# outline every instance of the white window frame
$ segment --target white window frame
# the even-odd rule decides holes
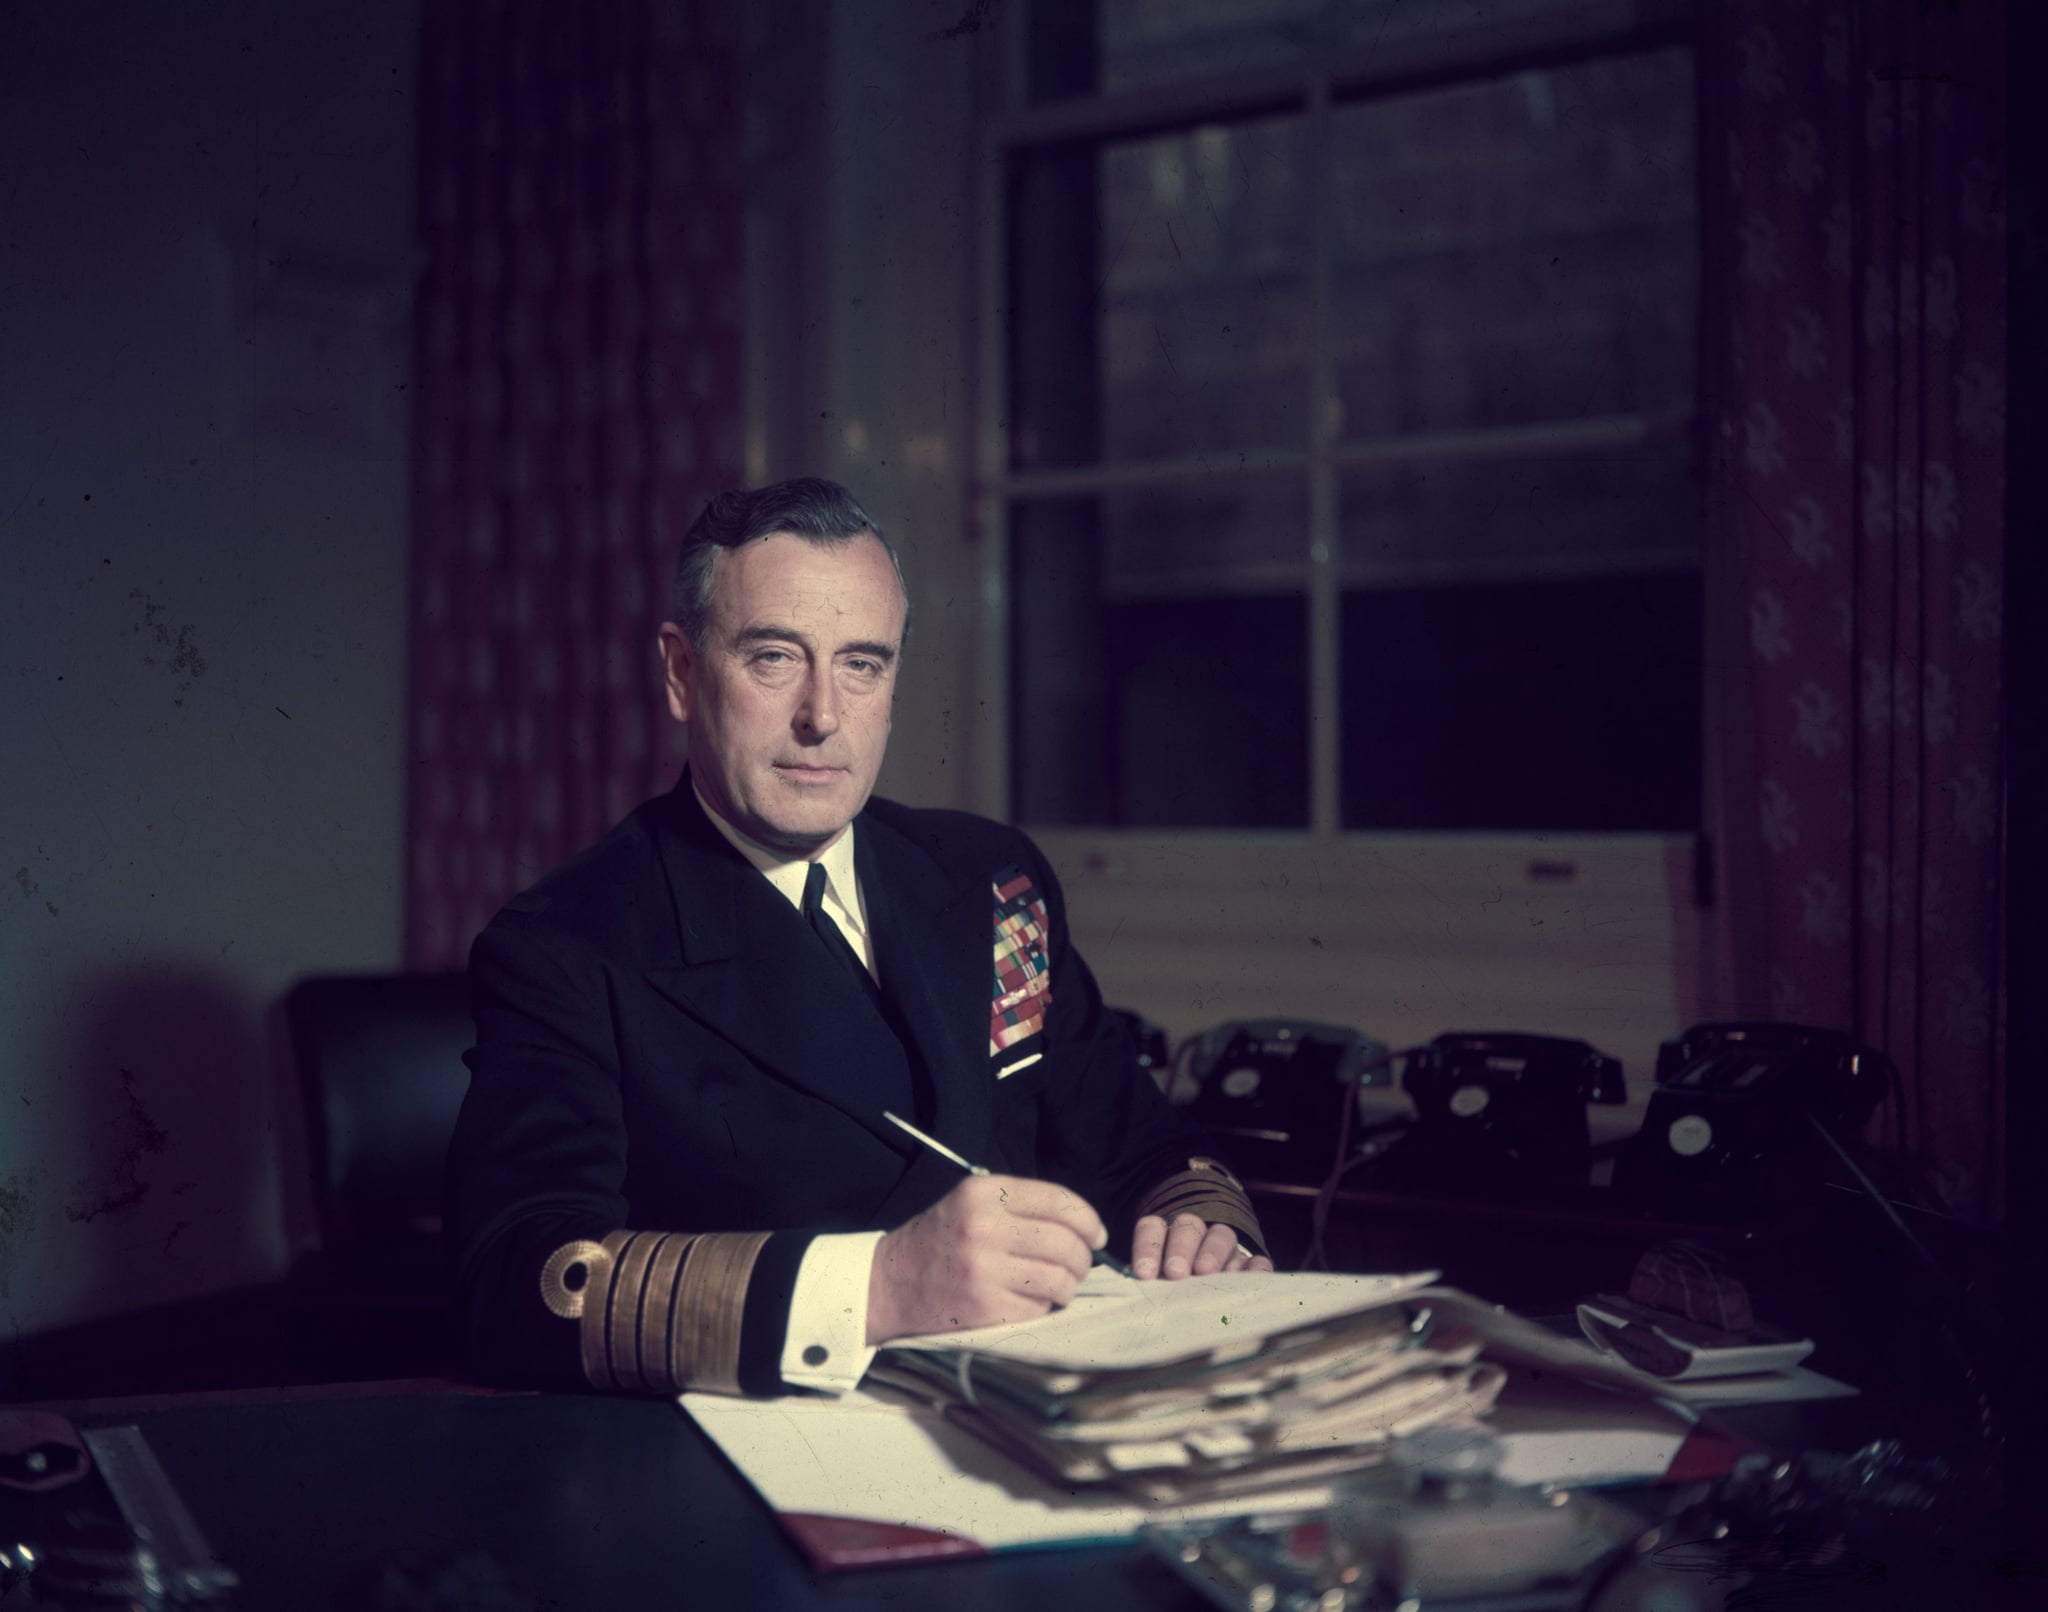
[[[1082,100],[1027,106],[1020,89],[1024,7],[1005,8],[1007,37],[985,56],[975,249],[977,417],[969,502],[980,563],[976,688],[991,719],[972,756],[972,800],[991,816],[1011,811],[1010,510],[1019,496],[1084,495],[1225,475],[1305,474],[1309,490],[1310,823],[1302,829],[1210,830],[1055,828],[1024,822],[1062,870],[1074,926],[1108,996],[1153,1014],[1177,1037],[1227,1018],[1275,1013],[1357,1024],[1399,1046],[1451,1029],[1509,1028],[1585,1037],[1626,1062],[1631,1101],[1625,1110],[1593,1110],[1596,1134],[1624,1134],[1639,1122],[1659,1040],[1716,1012],[1699,834],[1686,832],[1494,833],[1344,830],[1340,807],[1338,476],[1360,465],[1469,462],[1536,451],[1629,447],[1694,421],[1632,415],[1345,442],[1332,344],[1311,339],[1307,403],[1313,438],[1300,448],[1225,456],[1015,471],[1008,442],[1006,167],[1016,153],[1066,139],[1099,142],[1294,108],[1308,117],[1309,195],[1322,192],[1340,89],[1344,103],[1692,42],[1690,0],[1607,0],[1489,34],[1483,55],[1454,38],[1358,52],[1314,51],[1298,67],[1251,71]],[[1333,305],[1334,234],[1311,206],[1307,300],[1311,333],[1327,326]],[[1690,547],[1663,561],[1695,569],[1701,556]]]

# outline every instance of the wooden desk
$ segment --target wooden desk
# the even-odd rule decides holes
[[[243,1578],[234,1612],[378,1612],[381,1608],[458,1607],[464,1612],[656,1612],[737,1607],[1017,1612],[1056,1605],[1064,1612],[1192,1611],[1205,1604],[1136,1545],[1029,1551],[990,1558],[814,1577],[763,1504],[673,1403],[567,1394],[489,1394],[445,1383],[240,1396],[204,1395],[198,1403],[70,1406],[78,1424],[137,1424],[222,1560]]]
[[[986,1558],[815,1577],[750,1487],[673,1403],[589,1395],[489,1393],[444,1380],[62,1405],[80,1426],[137,1424],[222,1560],[242,1576],[236,1612],[372,1612],[447,1608],[470,1612],[619,1612],[736,1607],[873,1609],[877,1612],[1198,1612],[1207,1605],[1138,1545],[1031,1550]],[[1728,1426],[1780,1447],[1850,1449],[1871,1436],[1873,1406],[1853,1401],[1726,1413]]]

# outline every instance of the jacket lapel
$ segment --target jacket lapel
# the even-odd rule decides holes
[[[860,821],[854,850],[882,982],[934,1085],[933,1134],[972,1161],[985,1162],[992,1135],[992,1091],[987,1052],[990,982],[990,893],[986,874],[963,880],[885,824],[868,815]]]
[[[860,1124],[907,1166],[915,1144],[881,1117],[885,1109],[906,1107],[909,1081],[904,1051],[841,964],[820,946],[796,910],[727,844],[705,817],[685,776],[655,818],[655,840],[675,905],[677,948],[645,975],[655,989],[764,1067]]]

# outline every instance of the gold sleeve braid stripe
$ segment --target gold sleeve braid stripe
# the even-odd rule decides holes
[[[678,1278],[685,1259],[692,1251],[696,1240],[675,1234],[665,1238],[648,1267],[638,1352],[639,1375],[650,1388],[656,1387],[667,1375],[673,1333],[674,1301],[680,1289]]]
[[[752,1267],[770,1235],[765,1232],[696,1234],[617,1231],[599,1244],[583,1241],[565,1245],[546,1261],[542,1279],[543,1297],[552,1313],[578,1321],[584,1375],[597,1388],[667,1395],[695,1388],[737,1394],[742,1320]]]
[[[691,1386],[729,1394],[740,1394],[739,1370],[742,1320],[752,1267],[770,1235],[766,1232],[708,1234],[695,1240],[680,1276],[670,1359],[674,1393]]]
[[[664,1237],[658,1234],[631,1234],[616,1255],[609,1289],[603,1348],[605,1369],[611,1381],[600,1386],[615,1387],[630,1392],[645,1388],[639,1373],[638,1348],[647,1267]]]
[[[1228,1224],[1239,1233],[1241,1241],[1255,1253],[1265,1253],[1267,1244],[1256,1213],[1240,1182],[1226,1167],[1211,1158],[1189,1158],[1187,1169],[1161,1180],[1137,1202],[1137,1216],[1158,1215],[1169,1223],[1177,1216],[1189,1212],[1209,1222]]]
[[[607,1345],[612,1292],[617,1265],[627,1245],[638,1234],[616,1230],[603,1239],[602,1257],[592,1260],[580,1320],[581,1359],[586,1379],[598,1388],[612,1388],[618,1386],[610,1368]]]

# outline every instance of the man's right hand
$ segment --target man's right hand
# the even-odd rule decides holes
[[[933,1205],[881,1239],[874,1254],[869,1291],[867,1338],[872,1346],[900,1337],[1035,1318],[1069,1302],[1091,1266],[1091,1252],[1107,1243],[1106,1228],[1092,1207],[1078,1195],[1051,1182],[997,1175],[970,1177]]]

